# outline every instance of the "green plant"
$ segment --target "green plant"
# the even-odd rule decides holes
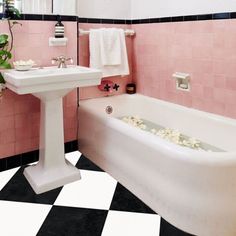
[[[14,39],[12,29],[15,26],[13,25],[20,24],[16,21],[11,22],[11,18],[15,16],[18,17],[20,17],[20,15],[19,11],[10,4],[10,0],[4,0],[2,4],[3,5],[4,13],[3,12],[4,18],[1,20],[7,20],[10,35],[4,34],[0,34],[0,70],[3,69],[11,69],[11,65],[10,60],[12,58],[12,54],[11,52],[13,48]],[[0,73],[0,84],[4,84],[5,82],[1,72]]]
[[[12,57],[11,51],[9,47],[9,36],[5,34],[1,34],[0,37],[0,69],[11,69],[11,65],[9,61]],[[3,77],[1,73],[0,75],[0,83],[4,83],[5,82]]]

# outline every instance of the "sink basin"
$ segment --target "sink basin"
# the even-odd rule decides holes
[[[41,68],[34,68],[28,71],[23,71],[9,70],[4,73],[4,77],[6,81],[7,87],[18,94],[23,94],[41,92],[70,88],[90,86],[96,85],[100,84],[101,78],[101,71],[85,67],[77,66],[70,66],[66,68],[49,67]]]
[[[79,180],[81,177],[78,169],[65,160],[64,141],[63,114],[63,97],[72,90],[77,87],[81,87],[97,85],[101,84],[102,72],[98,70],[79,66],[71,66],[67,68],[47,67],[40,69],[33,69],[26,71],[7,70],[3,72],[3,76],[6,81],[6,86],[11,90],[19,94],[32,94],[41,100],[40,131],[40,144],[39,161],[37,165],[25,168],[24,174],[34,191],[38,194],[60,187],[71,182]]]

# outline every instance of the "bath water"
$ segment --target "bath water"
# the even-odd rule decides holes
[[[145,129],[141,129],[141,128],[137,126],[136,128],[138,128],[144,131],[151,133],[156,136],[160,137],[160,136],[153,133],[152,131],[154,130],[157,132],[161,130],[167,129],[166,128],[166,127],[160,125],[152,122],[148,120],[142,119],[143,118],[139,119],[142,123],[140,124],[145,125]],[[200,141],[202,140],[197,139],[195,140],[199,141],[199,147],[198,149],[187,146],[181,145],[174,142],[173,143],[184,147],[189,148],[196,150],[201,150],[209,152],[225,152],[225,151],[219,148],[207,143]],[[186,140],[190,140],[188,139],[192,138],[180,132],[182,138]],[[125,122],[124,119],[132,116],[124,116],[117,118],[121,120],[124,122]],[[170,142],[171,142],[173,141],[168,140],[164,138],[162,138]]]

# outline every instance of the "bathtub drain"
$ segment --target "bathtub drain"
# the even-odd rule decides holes
[[[105,110],[107,114],[111,114],[113,111],[113,110],[112,106],[107,106]]]

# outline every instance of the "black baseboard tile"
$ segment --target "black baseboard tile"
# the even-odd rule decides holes
[[[9,158],[6,159],[6,165],[7,169],[12,169],[18,167],[22,165],[22,155],[24,154],[20,154],[20,155],[13,156]]]
[[[4,159],[0,159],[0,172],[6,170],[7,167],[6,158],[2,158]]]
[[[72,142],[65,143],[65,153],[74,152],[72,151],[77,151],[78,149],[78,141],[76,140],[74,141],[70,141]]]
[[[17,155],[5,158],[0,159],[0,172],[25,165],[35,162],[39,160],[39,150],[35,150],[30,152],[24,153]],[[73,141],[65,143],[65,153],[73,152],[78,150],[78,141],[76,140]]]

